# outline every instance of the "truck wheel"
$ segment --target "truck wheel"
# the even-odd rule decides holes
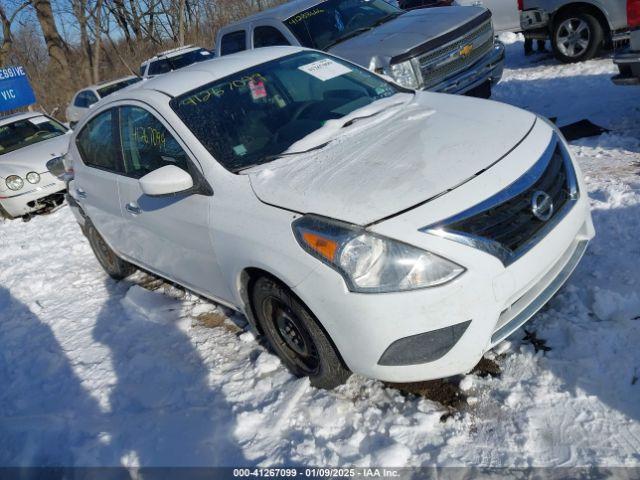
[[[352,373],[343,364],[338,353],[307,307],[287,288],[273,279],[265,276],[258,279],[252,290],[252,305],[257,319],[272,349],[291,372],[297,377],[310,377],[310,384],[318,388],[331,389],[344,383]]]
[[[592,58],[597,55],[603,43],[604,35],[603,27],[595,17],[587,13],[581,12],[567,12],[560,15],[555,19],[553,28],[551,41],[555,56],[561,62],[566,63],[581,62]]]
[[[86,228],[86,235],[89,241],[91,247],[98,261],[109,276],[116,280],[121,280],[136,272],[136,267],[129,263],[119,258],[107,244],[92,224],[89,223]]]

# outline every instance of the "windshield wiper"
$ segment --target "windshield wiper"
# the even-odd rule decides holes
[[[366,27],[361,27],[350,32],[337,38],[322,48],[323,50],[327,50],[332,47],[341,42],[345,41],[373,28],[373,26]]]
[[[243,171],[272,161],[280,158],[290,156],[303,154],[307,153],[324,148],[326,146],[331,142],[331,140],[303,151],[291,152],[284,152],[279,154],[269,155],[262,158],[260,162],[256,162],[252,164],[246,165],[234,170],[234,173],[238,173]]]

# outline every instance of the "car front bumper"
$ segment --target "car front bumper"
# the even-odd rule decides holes
[[[26,182],[24,187],[18,192],[6,190],[0,193],[0,204],[5,211],[12,217],[20,217],[37,211],[47,206],[41,201],[52,194],[62,194],[65,189],[65,183],[57,178],[49,172],[41,174],[41,178],[39,184],[33,185]]]
[[[443,93],[458,94],[462,94],[479,86],[488,81],[493,85],[499,82],[502,77],[504,68],[505,48],[501,41],[496,40],[492,49],[486,54],[464,70],[457,74],[433,86],[425,87],[426,90]]]
[[[379,294],[359,294],[348,291],[341,276],[328,266],[322,265],[293,289],[317,317],[332,339],[346,364],[352,371],[369,377],[392,382],[409,382],[429,380],[467,373],[472,370],[486,352],[510,335],[534,315],[564,284],[578,263],[594,233],[586,191],[584,187],[579,198],[558,224],[525,254],[506,267],[494,258],[469,246],[457,245],[448,258],[468,268],[465,273],[453,281],[442,286],[407,292]],[[421,363],[396,362],[403,356],[424,359]],[[415,238],[430,236],[416,231]],[[418,352],[402,352],[415,348]],[[403,221],[398,216],[396,226]]]

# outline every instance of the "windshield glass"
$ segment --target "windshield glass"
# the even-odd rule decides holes
[[[339,42],[391,19],[403,13],[401,10],[391,5],[384,0],[326,0],[283,21],[297,38],[303,46],[316,49],[324,50]]]
[[[237,73],[182,95],[171,101],[172,108],[208,151],[226,168],[234,172],[272,160],[302,138],[319,129],[329,120],[338,119],[377,100],[389,97],[399,92],[398,88],[366,70],[317,52],[302,52],[265,63]]]
[[[199,49],[182,54],[166,58],[152,62],[149,68],[149,75],[156,75],[166,73],[170,71],[180,69],[195,63],[211,59],[213,58],[213,54],[205,49]]]
[[[36,143],[62,135],[67,132],[67,128],[56,121],[44,116],[38,116],[0,126],[0,155],[2,155]]]
[[[120,90],[141,80],[140,78],[136,77],[125,80],[100,88],[97,90],[101,98],[103,98]]]

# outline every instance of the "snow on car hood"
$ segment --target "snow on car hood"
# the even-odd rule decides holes
[[[392,106],[381,113],[359,121],[335,134],[333,140],[324,147],[310,152],[284,157],[246,171],[256,196],[265,203],[303,213],[312,213],[361,225],[366,225],[410,208],[459,185],[498,161],[517,145],[530,131],[537,118],[533,114],[504,104],[460,96],[419,92],[414,95],[401,94],[385,100],[389,102],[402,97],[401,106]],[[329,136],[330,124],[292,146],[289,151],[299,151],[321,143]],[[361,110],[357,112],[362,116],[367,114]],[[471,205],[478,199],[469,199]]]
[[[23,177],[27,173],[33,171],[40,173],[47,172],[46,163],[53,158],[61,156],[67,153],[70,137],[70,132],[65,134],[24,147],[15,151],[6,153],[0,156],[0,178],[5,178],[11,175],[17,175]]]

